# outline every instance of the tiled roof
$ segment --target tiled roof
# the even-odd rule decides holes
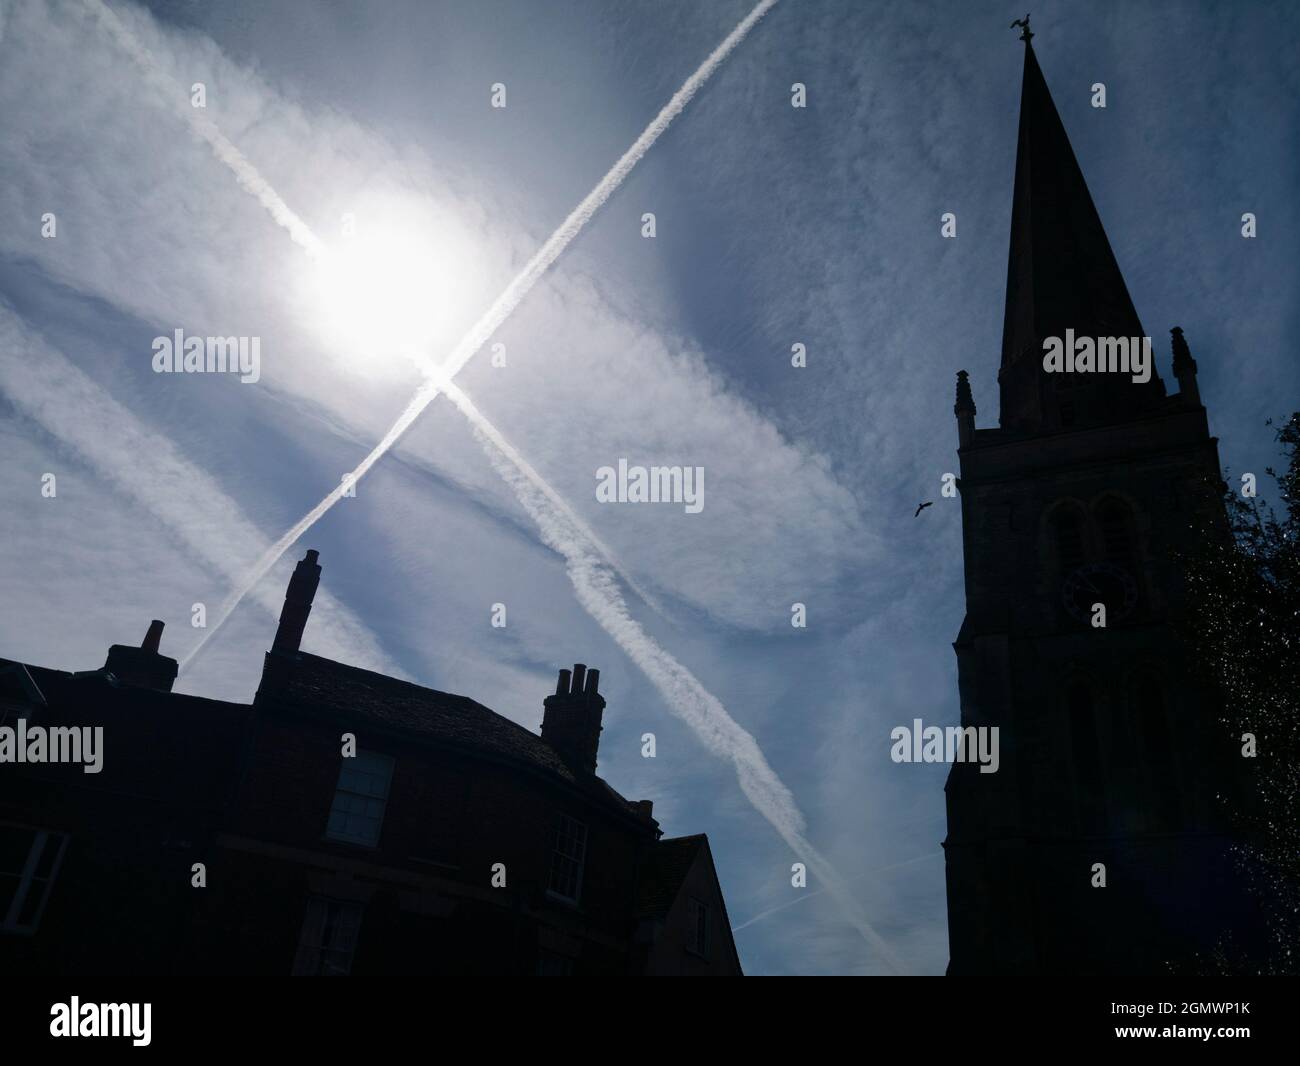
[[[662,917],[667,914],[700,850],[708,842],[704,833],[686,837],[661,839],[648,851],[638,887],[637,913],[646,917]]]
[[[237,774],[244,735],[251,711],[248,705],[122,684],[105,669],[72,673],[29,665],[25,669],[42,693],[47,704],[35,712],[34,723],[45,726],[102,726],[105,732],[103,770],[84,784],[110,790],[128,789],[133,795],[149,795],[168,802],[208,806],[223,803]],[[0,669],[11,664],[0,660]]]
[[[6,660],[0,660],[0,699],[9,699],[19,703],[40,707],[46,705],[47,701],[25,664]]]
[[[552,774],[600,800],[610,802],[628,812],[637,813],[637,808],[598,777],[576,774],[540,736],[468,697],[432,689],[303,652],[291,656],[269,652],[257,701],[310,709],[325,709],[369,719],[388,728],[522,762]]]

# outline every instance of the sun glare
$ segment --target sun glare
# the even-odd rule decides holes
[[[376,229],[342,239],[315,263],[315,302],[321,324],[332,344],[357,370],[378,371],[401,357],[417,362],[429,355],[428,349],[442,328],[454,277],[451,253],[404,231]]]

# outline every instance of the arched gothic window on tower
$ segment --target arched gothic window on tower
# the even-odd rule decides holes
[[[1058,508],[1053,517],[1052,526],[1059,565],[1063,573],[1068,573],[1083,564],[1086,560],[1083,514],[1077,506],[1067,504]]]
[[[1132,514],[1130,508],[1118,499],[1110,498],[1103,502],[1098,510],[1098,522],[1101,534],[1102,548],[1106,561],[1126,567],[1133,567],[1136,555],[1134,541]]]
[[[1066,692],[1066,709],[1068,717],[1079,827],[1085,833],[1101,832],[1104,828],[1105,807],[1102,783],[1102,770],[1093,693],[1089,686],[1080,680],[1068,685]]]
[[[1152,825],[1167,830],[1179,828],[1180,820],[1180,802],[1176,763],[1163,691],[1158,679],[1147,671],[1133,679],[1131,704],[1140,750],[1140,772],[1148,782],[1144,793],[1148,796]]]

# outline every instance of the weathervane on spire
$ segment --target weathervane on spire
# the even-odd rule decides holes
[[[1028,43],[1034,35],[1030,29],[1029,23],[1030,15],[1027,13],[1024,19],[1019,19],[1012,22],[1010,28],[1021,27],[1023,31],[1019,39]]]

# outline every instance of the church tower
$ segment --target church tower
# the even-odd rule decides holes
[[[966,614],[956,641],[962,726],[999,728],[1000,768],[984,775],[974,763],[954,763],[947,785],[948,836],[945,842],[951,974],[1158,974],[1215,942],[1237,913],[1220,800],[1234,771],[1214,700],[1192,676],[1178,632],[1180,580],[1174,553],[1198,537],[1223,535],[1222,509],[1204,487],[1221,479],[1217,449],[1197,390],[1195,363],[1179,328],[1171,330],[1176,394],[1169,394],[1151,359],[1149,378],[1137,381],[1133,372],[1044,369],[1045,342],[1053,338],[1143,338],[1145,333],[1036,58],[1027,25],[999,385],[999,427],[980,429],[966,371],[956,377]]]

